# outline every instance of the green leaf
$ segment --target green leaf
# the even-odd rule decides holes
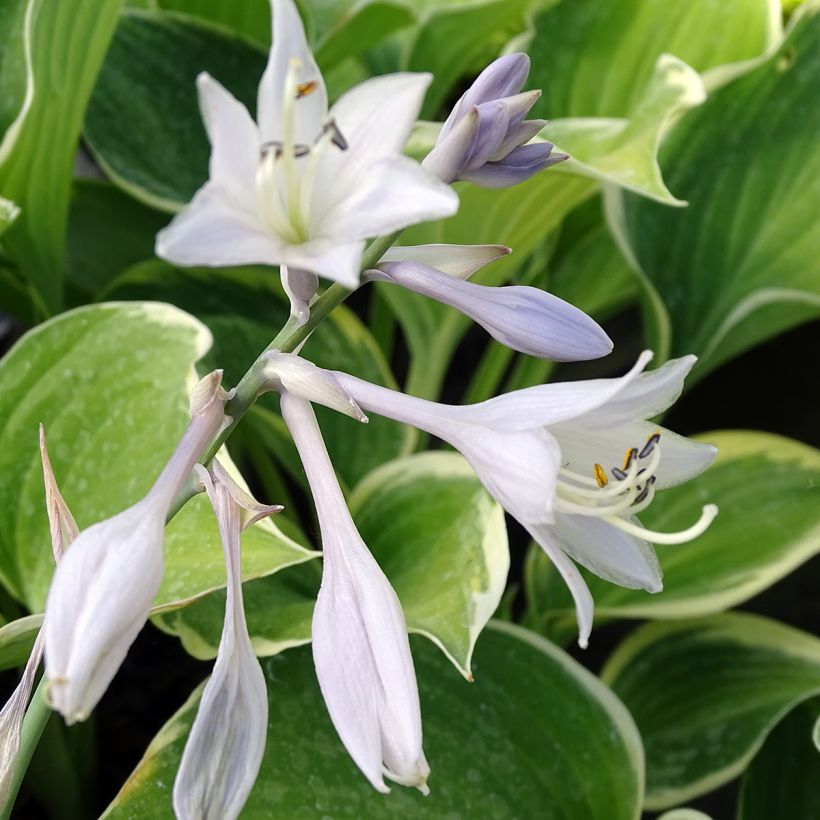
[[[646,751],[647,769],[646,809],[663,809],[714,789],[741,773],[777,722],[798,703],[820,692],[820,640],[805,633],[759,616],[729,613],[698,620],[649,624],[636,630],[616,651],[602,671],[602,678],[624,702],[638,725]]]
[[[0,627],[0,671],[24,665],[28,659],[35,640],[43,621],[42,613],[26,616],[7,623]]]
[[[214,345],[203,361],[207,368],[224,368],[226,383],[234,386],[288,318],[289,308],[280,287],[277,269],[259,267],[207,269],[177,268],[157,259],[136,266],[115,281],[105,295],[110,299],[162,299],[198,317],[213,333]],[[317,413],[336,470],[347,485],[351,486],[375,466],[412,451],[416,435],[413,429],[381,417],[373,417],[366,426],[327,408],[317,407]],[[305,346],[305,355],[321,367],[347,372],[372,382],[391,387],[396,385],[388,366],[367,328],[346,307],[339,307],[315,332]],[[255,415],[254,424],[277,424],[262,412]],[[289,450],[286,466],[301,473],[301,469]],[[272,399],[266,407],[277,407]]]
[[[208,178],[209,146],[199,110],[195,79],[202,70],[208,72],[254,112],[257,86],[268,57],[262,49],[234,33],[191,17],[132,10],[122,14],[92,97],[86,118],[84,135],[93,154],[112,181],[148,205],[167,211],[179,210]]]
[[[743,777],[739,799],[738,820],[769,820],[776,817],[783,817],[792,820],[812,820],[820,816],[820,753],[811,736],[820,724],[820,699],[815,698],[798,706],[773,729]]]
[[[110,516],[139,500],[149,489],[188,424],[188,393],[195,375],[193,367],[210,345],[210,333],[196,319],[169,305],[153,303],[113,304],[83,307],[46,322],[24,336],[0,362],[0,580],[33,611],[41,610],[53,568],[37,439],[38,422],[45,424],[52,463],[64,495],[81,528]],[[163,607],[175,606],[224,585],[224,563],[215,520],[206,498],[202,495],[188,503],[166,530],[165,578],[156,603]],[[281,533],[269,520],[248,531],[245,538],[243,574],[255,578],[313,556]]]
[[[457,2],[417,3],[423,7],[420,21],[402,66],[409,71],[432,71],[433,80],[425,98],[422,117],[427,119],[446,118],[445,104],[460,84],[476,75],[491,61],[496,58],[506,42],[523,28],[525,16],[533,4],[531,0],[479,0],[472,2]]]
[[[61,276],[72,171],[85,108],[116,23],[123,0],[76,0],[70,3],[11,0],[0,15],[1,23],[11,23],[10,30],[1,29],[12,41],[1,46],[0,57],[4,81],[4,101],[0,105],[0,122],[6,129],[0,145],[0,192],[21,206],[21,215],[4,236],[4,243],[50,312],[60,308],[62,296]],[[11,79],[8,92],[5,85],[7,72]]]
[[[660,56],[644,92],[628,118],[582,118],[555,120],[542,129],[541,135],[555,144],[557,149],[570,154],[570,159],[556,170],[583,174],[637,193],[667,205],[681,206],[687,204],[669,191],[662,177],[657,158],[663,132],[674,117],[687,109],[701,104],[705,98],[703,84],[698,74],[685,63],[669,54]]]
[[[464,460],[456,454],[439,452],[416,455],[384,465],[367,476],[350,497],[350,508],[363,538],[394,587],[400,599],[410,631],[423,634],[439,646],[466,678],[471,676],[470,661],[477,638],[500,602],[510,562],[503,511],[489,496]],[[309,641],[312,612],[320,578],[315,566],[296,567],[246,585],[245,594],[250,634],[258,655],[273,655],[292,645]],[[224,594],[220,592],[158,620],[159,627],[179,636],[189,654],[205,659],[216,657],[224,610]]]
[[[780,13],[772,0],[723,0],[717,3],[706,0],[620,0],[616,4],[605,0],[563,0],[550,4],[535,15],[533,22],[534,35],[527,50],[532,59],[531,85],[542,89],[542,95],[534,111],[546,118],[573,117],[628,117],[640,106],[659,59],[664,53],[673,55],[699,72],[724,64],[753,58],[765,52],[780,37]]]
[[[167,216],[140,204],[109,183],[98,180],[76,179],[73,184],[68,233],[66,271],[67,280],[86,295],[92,297],[97,294],[118,275],[136,263],[153,257],[155,234],[169,222]]]
[[[180,12],[206,20],[232,30],[258,43],[260,47],[267,49],[271,41],[271,21],[270,0],[233,0],[227,3],[222,0],[154,0],[154,7],[164,10]]]
[[[727,431],[697,437],[717,445],[718,459],[702,476],[681,486],[660,492],[641,518],[645,526],[656,531],[676,531],[692,523],[704,503],[713,502],[719,506],[719,514],[707,532],[689,544],[656,547],[664,573],[664,590],[656,595],[626,589],[586,574],[596,605],[596,615],[601,618],[680,618],[713,613],[735,606],[767,588],[820,551],[820,527],[817,520],[817,497],[820,486],[820,452],[807,445],[767,433]],[[543,625],[566,608],[563,620],[574,620],[571,600],[540,549],[534,547],[526,571],[531,626]]]
[[[262,663],[269,683],[269,732],[266,753],[257,783],[242,814],[248,820],[323,816],[360,818],[537,817],[546,820],[580,816],[592,820],[632,820],[640,815],[643,761],[640,741],[627,711],[598,680],[555,646],[515,626],[496,624],[483,635],[476,651],[476,683],[470,685],[456,675],[440,653],[425,641],[412,640],[425,724],[425,751],[432,765],[431,794],[427,799],[415,790],[394,786],[388,796],[376,794],[353,765],[335,734],[320,695],[308,647],[296,649]],[[103,816],[109,820],[124,818],[171,818],[170,790],[199,696],[198,690],[156,736],[145,756]]]
[[[466,677],[471,678],[470,660],[476,640],[501,600],[509,567],[509,554],[503,510],[488,494],[464,459],[455,453],[435,452],[421,454],[387,464],[373,472],[357,487],[350,500],[350,507],[362,536],[393,585],[401,601],[410,630],[424,634],[438,645]]]
[[[820,150],[816,138],[820,123],[820,110],[815,102],[820,63],[820,4],[808,3],[795,15],[793,28],[775,53],[752,71],[717,90],[704,105],[683,117],[665,139],[660,160],[669,188],[689,202],[689,208],[675,212],[631,195],[610,193],[610,216],[632,261],[653,293],[650,318],[656,329],[654,343],[663,356],[694,352],[700,356],[697,372],[700,376],[736,354],[820,312],[820,239],[813,216],[820,210],[820,187],[806,183],[820,174]]]

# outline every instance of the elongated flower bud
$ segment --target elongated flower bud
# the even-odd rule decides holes
[[[280,511],[282,507],[261,505],[236,484],[218,462],[214,462],[211,473],[200,466],[198,472],[215,511],[222,541],[227,571],[227,592],[224,625],[213,672],[204,690],[196,717],[187,741],[173,791],[174,809],[178,820],[234,820],[240,813],[252,788],[261,764],[266,741],[268,706],[265,678],[250,641],[243,606],[240,560],[240,531],[263,517]]]
[[[23,721],[43,652],[44,634],[42,627],[38,633],[18,685],[0,713],[0,807],[5,806],[10,796],[9,791],[20,744]],[[46,505],[50,528],[53,555],[56,562],[60,560],[64,551],[77,536],[78,528],[70,511],[59,490],[47,451],[44,427],[40,425],[40,449],[44,478]]]
[[[168,511],[205,447],[225,422],[224,405],[227,396],[221,388],[221,370],[207,375],[195,388],[191,397],[192,421],[176,449],[149,493],[132,507],[83,531],[58,565],[47,599],[45,624],[48,695],[52,707],[63,715],[69,723],[85,719],[103,694],[146,620],[162,579],[164,527]]]
[[[396,594],[362,540],[350,516],[330,462],[313,410],[308,402],[284,390],[281,401],[282,413],[296,444],[310,484],[321,529],[324,553],[323,578],[313,617],[312,644],[318,680],[333,724],[355,763],[378,791],[387,792],[384,776],[404,785],[414,785],[426,794],[429,767],[423,753],[419,699],[405,620]]]
[[[546,142],[528,143],[546,123],[542,120],[525,121],[524,117],[540,96],[540,91],[519,93],[529,73],[530,61],[526,54],[517,53],[503,56],[488,65],[458,102],[444,124],[434,147],[422,163],[425,168],[447,182],[463,179],[485,187],[509,187],[524,181],[539,171],[568,158],[565,154],[553,153],[553,144]]]

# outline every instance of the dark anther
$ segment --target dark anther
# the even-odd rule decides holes
[[[348,142],[337,126],[335,120],[330,119],[323,127],[320,137],[327,133],[331,133],[331,142],[338,148],[343,151],[348,150]]]
[[[651,476],[647,481],[640,493],[638,495],[633,503],[638,504],[645,500],[649,492],[650,488],[655,482],[656,478],[655,476]]]
[[[640,459],[646,458],[654,449],[660,440],[660,433],[656,432],[649,437],[638,455]]]
[[[626,480],[627,476],[626,472],[616,467],[612,467],[611,471],[613,475],[617,480],[621,481]]]

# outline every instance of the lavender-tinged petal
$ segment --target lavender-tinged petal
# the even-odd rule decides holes
[[[582,311],[553,295],[535,288],[523,286],[487,287],[455,279],[429,266],[411,262],[385,263],[380,267],[394,283],[454,307],[484,327],[495,339],[511,348],[527,354],[559,361],[577,361],[599,358],[612,352],[612,342],[599,325]]]
[[[216,513],[225,556],[227,576],[227,593],[224,623],[216,661],[212,674],[204,690],[192,728],[187,740],[173,790],[174,809],[178,820],[233,820],[238,817],[252,788],[261,765],[266,741],[268,705],[265,677],[251,645],[243,608],[240,561],[241,508],[236,503],[230,488],[217,479],[214,485],[205,472],[204,483]]]
[[[476,107],[478,122],[475,137],[472,143],[467,161],[462,167],[459,173],[459,177],[463,177],[465,172],[481,167],[495,153],[507,134],[510,122],[510,115],[507,107],[502,100],[491,100]]]
[[[594,617],[594,601],[585,580],[573,562],[554,541],[551,527],[527,527],[528,532],[543,550],[561,575],[570,590],[575,603],[576,615],[579,631],[578,643],[581,648],[587,648],[592,629]]]
[[[483,187],[494,188],[511,187],[525,181],[537,173],[568,158],[568,155],[552,153],[553,146],[549,143],[533,143],[514,149],[503,161],[485,163],[482,167],[461,174],[463,179]]]
[[[494,155],[490,157],[490,161],[501,161],[511,152],[516,148],[527,143],[537,135],[547,123],[547,120],[528,120],[517,124],[509,129],[505,138]]]
[[[626,451],[633,447],[640,448],[650,435],[660,431],[660,460],[656,473],[656,489],[662,489],[680,484],[699,475],[713,462],[717,449],[706,443],[691,440],[646,421],[633,421],[608,428],[594,428],[585,426],[582,418],[581,422],[569,421],[553,425],[550,429],[559,441],[566,466],[573,471],[591,476],[594,463],[601,463],[607,470],[614,466],[620,467]]]
[[[498,100],[505,109],[509,120],[509,126],[508,130],[516,127],[521,124],[526,115],[541,96],[541,91],[536,89],[531,91],[523,92]]]
[[[654,548],[647,542],[629,535],[600,518],[556,513],[551,532],[558,545],[575,561],[602,578],[623,587],[657,593],[663,588],[662,573]]]
[[[479,123],[479,114],[477,109],[474,107],[460,118],[454,127],[445,134],[441,132],[435,145],[422,162],[422,166],[445,183],[456,181],[469,160],[477,135]]]
[[[503,245],[466,245],[444,244],[429,244],[413,246],[393,246],[383,255],[380,264],[405,261],[421,263],[457,279],[467,279],[484,266],[510,253],[511,249]],[[369,271],[367,277],[382,280],[387,276],[381,271]]]
[[[350,516],[330,462],[310,403],[284,390],[281,399],[282,414],[297,447],[308,478],[317,511],[324,548],[323,580],[313,615],[313,651],[319,683],[333,723],[350,755],[377,791],[387,791],[382,775],[425,791],[429,767],[422,751],[421,718],[417,687],[404,617],[396,594],[364,544]]]
[[[527,78],[530,68],[530,58],[524,53],[514,53],[500,57],[485,68],[457,103],[443,126],[441,136],[446,136],[459,120],[473,107],[490,100],[508,97],[517,93]]]
[[[280,276],[283,289],[290,300],[290,314],[297,327],[304,325],[309,318],[310,312],[309,306],[318,289],[318,276],[311,271],[281,265],[280,270]]]

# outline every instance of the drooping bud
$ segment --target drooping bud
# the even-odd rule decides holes
[[[228,396],[221,387],[222,371],[214,371],[199,382],[191,394],[192,419],[178,446],[148,494],[130,508],[81,532],[58,566],[47,598],[45,626],[46,646],[46,671],[50,704],[71,723],[87,717],[106,689],[147,618],[163,576],[163,548],[165,521],[170,508],[204,449],[226,422],[224,406]]]
[[[553,153],[553,144],[543,141],[530,142],[547,123],[542,120],[523,120],[540,95],[540,91],[519,92],[529,72],[530,62],[526,54],[517,53],[503,56],[487,66],[456,104],[442,128],[435,145],[421,165],[447,183],[462,179],[490,188],[510,187],[526,180],[541,170],[568,158],[565,154]]]
[[[197,473],[212,503],[218,522],[226,564],[227,594],[223,630],[212,675],[205,687],[176,778],[173,794],[174,809],[178,820],[234,820],[240,813],[252,788],[261,764],[266,741],[268,707],[266,682],[250,641],[243,606],[240,557],[240,531],[263,517],[281,511],[282,507],[262,505],[237,484],[216,460],[210,472],[199,466]]]

